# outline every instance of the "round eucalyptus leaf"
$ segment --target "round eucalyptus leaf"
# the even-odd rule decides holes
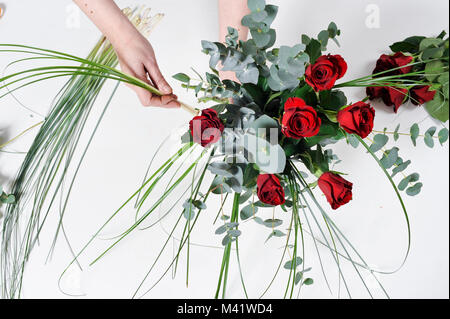
[[[271,40],[271,38],[270,34],[262,32],[261,29],[254,29],[250,30],[252,38],[255,42],[256,46],[257,46],[260,48],[262,48],[269,44]]]
[[[303,272],[297,272],[295,276],[295,285],[298,285],[301,281],[303,277]]]
[[[296,258],[285,263],[284,266],[285,269],[290,269],[294,268],[294,269],[301,265],[303,263],[303,259],[300,257],[296,257]]]
[[[268,220],[264,220],[264,224],[266,227],[273,228],[277,227],[281,225],[282,225],[283,221],[279,219],[266,219]]]
[[[272,24],[276,17],[278,12],[278,7],[274,5],[266,5],[264,10],[267,14],[267,16],[264,20],[263,22],[268,26],[270,27],[271,23]]]
[[[254,215],[257,213],[258,209],[259,208],[251,204],[249,204],[242,209],[240,213],[240,217],[243,221],[255,216]]]
[[[264,9],[266,5],[266,1],[264,0],[248,0],[247,5],[248,3],[248,8],[253,12],[258,12],[264,10]]]
[[[385,152],[381,160],[380,161],[382,165],[385,169],[388,169],[392,167],[397,161],[398,157],[398,153],[399,149],[396,147],[392,148],[392,149]]]
[[[387,143],[389,139],[387,135],[381,134],[376,134],[373,139],[373,142],[371,146],[370,145],[370,150],[374,153],[382,149]]]
[[[218,235],[223,234],[228,231],[227,225],[224,225],[220,226],[220,227],[216,229],[215,234]]]
[[[419,175],[418,173],[414,173],[407,176],[403,179],[401,181],[398,186],[398,189],[402,191],[405,190],[409,183],[413,183],[418,181],[420,176]]]
[[[402,162],[402,163],[397,165],[397,166],[393,168],[391,177],[393,177],[400,172],[404,171],[411,163],[411,162],[409,159],[408,161]]]
[[[349,134],[347,137],[347,140],[350,145],[354,148],[357,149],[360,143],[358,138],[353,134]]]
[[[282,173],[286,165],[286,157],[285,153],[283,149],[279,144],[273,145],[266,140],[250,134],[244,134],[242,141],[242,147],[248,151],[249,157],[249,161],[257,164],[261,171],[271,174],[275,174]]]
[[[415,196],[419,194],[422,188],[423,184],[419,182],[408,188],[406,190],[407,195],[411,196]]]
[[[410,131],[411,139],[414,146],[418,145],[417,144],[417,139],[419,135],[420,131],[419,127],[417,123],[416,123],[411,126]]]
[[[439,131],[438,135],[439,141],[442,146],[448,139],[449,135],[449,130],[447,128],[443,128]]]
[[[227,246],[232,240],[231,238],[228,234],[223,238],[222,243],[223,246]]]
[[[246,66],[242,71],[236,71],[236,76],[242,84],[243,83],[250,83],[257,84],[258,82],[259,75],[259,71],[255,64],[251,63]]]
[[[263,10],[261,11],[256,11],[251,13],[250,15],[253,21],[258,22],[263,22],[268,16],[267,12]]]
[[[230,164],[223,162],[213,162],[208,165],[208,170],[209,170],[214,174],[219,176],[228,177],[232,177],[233,175],[231,171],[230,171],[232,167],[231,166]]]
[[[236,229],[231,229],[233,230],[229,230],[228,233],[229,236],[234,238],[239,237],[242,233],[241,231]]]
[[[312,285],[314,282],[312,278],[308,278],[304,280],[303,284],[306,285]]]
[[[434,141],[433,137],[436,131],[436,127],[431,127],[425,132],[424,139],[425,144],[429,147],[432,148],[434,147]]]

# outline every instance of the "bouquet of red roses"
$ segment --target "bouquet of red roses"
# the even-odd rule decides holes
[[[183,147],[151,176],[135,194],[144,193],[137,201],[138,213],[158,182],[175,163],[184,163],[193,148],[201,147],[201,156],[188,160],[188,169],[170,178],[177,181],[167,186],[167,192],[152,205],[106,252],[142,223],[158,206],[188,173],[194,172],[194,180],[180,215],[185,221],[178,251],[170,266],[176,265],[184,246],[189,252],[189,237],[199,218],[207,208],[207,200],[211,194],[220,195],[220,209],[217,215],[221,217],[222,223],[216,230],[216,234],[221,236],[224,250],[215,297],[225,297],[230,257],[234,245],[240,270],[238,241],[242,231],[241,224],[250,220],[270,229],[267,240],[276,237],[286,237],[286,243],[277,273],[282,265],[289,273],[284,297],[293,297],[295,289],[314,281],[305,275],[309,269],[303,260],[304,232],[315,234],[308,218],[312,218],[321,236],[311,238],[315,245],[324,244],[335,258],[341,278],[346,282],[339,265],[339,258],[343,258],[353,264],[357,273],[359,268],[367,270],[375,277],[376,270],[370,268],[317,201],[313,190],[317,185],[334,211],[352,199],[352,182],[330,167],[340,159],[326,146],[343,141],[354,147],[361,144],[379,165],[383,174],[387,177],[401,204],[409,232],[409,219],[400,191],[412,196],[417,195],[423,186],[417,173],[403,174],[412,161],[400,158],[398,147],[384,149],[389,137],[386,129],[379,134],[373,134],[375,110],[366,100],[382,96],[388,105],[398,105],[410,99],[418,105],[433,99],[440,87],[429,83],[430,79],[448,77],[448,39],[444,40],[442,34],[431,43],[443,53],[429,55],[425,45],[413,55],[399,52],[381,57],[372,75],[343,83],[336,83],[346,73],[348,66],[344,58],[338,55],[324,54],[331,40],[336,43],[341,30],[333,22],[314,39],[303,34],[301,44],[274,48],[276,31],[270,27],[277,13],[277,6],[267,5],[264,0],[249,0],[250,15],[243,17],[242,24],[250,29],[252,38],[246,41],[238,41],[237,30],[230,28],[225,43],[202,41],[203,52],[209,55],[211,72],[201,76],[197,71],[195,79],[184,73],[175,74],[174,78],[182,82],[183,87],[194,90],[199,102],[212,101],[218,104],[202,110],[190,121],[188,131],[181,137]],[[282,231],[283,220],[275,218],[265,219],[260,218],[257,210],[278,207],[292,215],[286,233]],[[368,97],[350,104],[341,88],[354,86],[367,87]],[[221,71],[234,71],[239,82],[219,79],[218,65],[222,66]],[[430,147],[434,142],[436,128],[432,126],[424,135],[425,143]],[[231,215],[224,214],[223,208],[229,195],[233,197]],[[202,193],[208,171],[215,176],[206,193]],[[448,140],[448,129],[442,128],[437,137],[442,144]],[[416,143],[419,133],[417,123],[410,128],[412,141]],[[444,101],[448,101],[448,85],[440,91]],[[154,263],[137,290],[137,295],[154,267]],[[440,70],[432,69],[427,64],[439,62]],[[400,173],[404,176],[397,185],[393,178]],[[398,125],[393,134],[396,141],[400,133]],[[355,261],[351,255],[352,251],[361,259]],[[312,181],[306,181],[309,174],[316,178]],[[241,271],[243,290],[247,293]],[[331,240],[323,234],[330,232]],[[171,234],[178,228],[179,219]],[[301,167],[305,168],[309,173],[302,172]]]
[[[409,233],[409,220],[401,192],[413,196],[418,194],[423,186],[417,173],[404,174],[411,162],[400,157],[398,147],[385,148],[391,133],[396,142],[400,134],[398,125],[394,132],[374,131],[375,109],[368,103],[369,99],[382,98],[386,105],[393,106],[395,111],[408,100],[417,105],[424,104],[432,116],[445,122],[448,118],[448,39],[443,32],[436,38],[413,37],[392,46],[394,54],[381,56],[372,75],[339,84],[349,66],[342,56],[326,52],[331,42],[338,44],[339,29],[333,22],[315,38],[303,35],[301,44],[275,47],[276,31],[270,27],[277,14],[277,6],[266,5],[265,0],[248,0],[251,13],[243,18],[242,24],[250,29],[251,39],[239,42],[236,29],[230,28],[225,43],[202,41],[203,52],[209,55],[211,71],[202,76],[197,71],[195,79],[184,73],[175,74],[174,78],[183,82],[182,86],[194,91],[200,102],[214,101],[214,105],[200,111],[183,105],[195,114],[181,139],[182,145],[161,167],[147,174],[143,184],[108,220],[75,256],[72,265],[112,219],[132,200],[136,200],[136,219],[93,263],[97,261],[133,231],[138,230],[185,180],[191,180],[179,216],[155,261],[134,294],[138,296],[174,233],[181,225],[182,234],[175,256],[163,275],[176,266],[184,247],[189,255],[190,237],[212,194],[221,196],[216,221],[222,220],[214,232],[221,237],[224,250],[215,297],[225,297],[231,254],[235,253],[241,275],[243,291],[247,295],[239,257],[239,241],[243,223],[252,220],[268,230],[267,239],[284,238],[285,243],[282,256],[273,280],[268,285],[267,290],[283,267],[289,273],[284,296],[291,297],[304,286],[314,283],[306,274],[310,269],[304,261],[305,233],[309,233],[316,248],[320,245],[327,247],[339,271],[339,280],[343,281],[350,297],[350,291],[341,268],[341,259],[350,262],[372,297],[371,291],[360,274],[365,269],[379,282],[376,276],[377,271],[369,266],[319,203],[314,190],[318,187],[334,211],[352,200],[353,183],[342,173],[332,169],[339,159],[328,146],[342,141],[356,148],[360,145],[379,165],[400,201]],[[87,72],[89,76],[111,78],[142,87],[158,94],[156,89],[134,78],[100,64],[77,58],[84,66],[77,73]],[[433,148],[436,137],[442,145],[448,138],[448,130],[430,127],[423,136],[426,145]],[[367,97],[351,104],[341,89],[347,87],[367,87]],[[264,220],[257,211],[277,207],[289,214],[288,224],[274,216]],[[219,79],[217,65],[224,71],[233,71],[240,82]],[[169,181],[162,194],[151,200],[156,188],[167,177]],[[416,145],[420,128],[415,124],[409,129],[412,142]],[[232,197],[231,214],[224,213],[224,205]],[[74,57],[50,51],[60,58],[70,60]],[[179,199],[162,216],[167,215],[175,209]],[[404,177],[398,182],[394,181],[398,173]],[[326,272],[322,267],[324,278],[328,283]],[[409,252],[409,238],[405,261]],[[210,173],[213,181],[207,181]]]

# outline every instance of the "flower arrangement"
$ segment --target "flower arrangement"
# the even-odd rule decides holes
[[[199,219],[206,210],[209,196],[220,195],[220,207],[215,224],[220,219],[222,224],[214,230],[221,238],[224,249],[215,296],[225,298],[231,257],[234,252],[239,266],[244,294],[248,296],[239,256],[239,240],[244,222],[253,221],[270,230],[267,239],[278,238],[285,242],[282,256],[274,277],[260,297],[266,294],[282,267],[289,273],[283,297],[299,296],[301,287],[313,284],[304,256],[306,233],[310,234],[320,260],[319,244],[325,246],[334,260],[349,297],[351,292],[340,266],[343,259],[351,264],[371,296],[371,291],[360,274],[360,270],[367,270],[378,282],[384,293],[389,296],[376,277],[377,271],[368,265],[316,198],[316,188],[325,196],[332,210],[337,210],[353,199],[353,184],[345,174],[331,169],[340,160],[328,146],[342,141],[356,148],[360,146],[377,162],[400,202],[408,230],[408,246],[404,259],[408,256],[410,248],[409,220],[402,193],[412,196],[419,194],[422,186],[417,173],[405,174],[412,161],[400,158],[398,147],[384,149],[391,133],[396,142],[401,134],[409,135],[415,146],[420,135],[418,123],[412,126],[409,133],[400,133],[398,125],[394,132],[374,131],[375,110],[367,101],[379,98],[396,110],[408,100],[417,105],[424,105],[431,116],[445,123],[448,119],[448,39],[443,32],[436,38],[413,37],[392,45],[393,55],[381,55],[372,74],[355,80],[338,83],[350,66],[341,55],[326,53],[331,42],[339,46],[338,37],[342,33],[333,22],[315,38],[303,35],[302,43],[292,46],[273,47],[277,32],[270,27],[276,16],[278,8],[261,0],[247,0],[251,13],[243,18],[242,24],[250,29],[251,39],[239,42],[236,29],[230,28],[225,43],[202,41],[203,52],[209,55],[211,71],[195,79],[184,73],[178,73],[173,77],[182,82],[183,87],[194,91],[200,102],[215,102],[213,106],[199,110],[182,103],[182,107],[194,115],[181,139],[182,146],[158,168],[148,173],[143,183],[74,256],[73,265],[107,225],[134,199],[137,219],[90,264],[96,263],[117,244],[142,225],[181,185],[183,180],[191,180],[179,217],[155,261],[144,276],[133,297],[143,295],[154,287],[162,277],[143,292],[143,287],[175,231],[181,227],[182,235],[175,256],[163,275],[177,265],[184,248],[189,255],[190,237]],[[55,112],[55,120],[65,121],[78,102],[77,89],[88,89],[81,106],[90,108],[104,80],[111,79],[135,85],[159,94],[155,88],[113,68],[118,61],[104,39],[86,60],[59,52],[15,45],[0,45],[7,52],[22,51],[36,56],[82,63],[79,67],[51,66],[57,76],[73,76],[57,105],[68,113]],[[12,234],[19,231],[17,222],[34,178],[46,179],[57,174],[57,170],[39,167],[43,141],[54,138],[50,133],[54,128],[51,116],[44,124],[11,191],[17,195],[17,204],[9,204],[4,225],[2,255],[3,278],[11,277],[3,291],[7,296],[19,295],[24,264],[9,258],[27,259],[39,232],[39,217],[31,217],[32,229],[26,229],[25,235],[34,238],[24,251],[10,252]],[[431,127],[422,136],[427,147],[434,147],[436,137],[442,145],[448,140],[448,129]],[[262,219],[257,211],[278,207],[290,216],[285,233],[281,227],[285,221],[277,218]],[[347,87],[365,87],[368,96],[356,102],[349,102],[341,89]],[[2,78],[9,86],[27,78],[13,79],[25,73],[51,72],[37,68]],[[78,139],[69,128],[66,135],[60,135],[61,142],[50,142],[49,155],[68,139]],[[47,203],[49,212],[53,201],[47,202],[40,189],[35,194],[41,202],[31,208],[35,215]],[[239,82],[219,79],[218,64],[222,71],[234,71]],[[153,197],[155,190],[167,177],[169,181],[162,195]],[[70,125],[80,133],[85,114]],[[231,196],[232,206],[229,214],[224,213],[224,207]],[[166,216],[176,208],[178,200],[162,216]],[[67,142],[67,150],[70,155],[73,151],[71,143]],[[394,180],[398,174],[404,176],[398,183]],[[324,280],[328,283],[326,272],[322,265]],[[208,182],[208,174],[212,175],[212,182]]]

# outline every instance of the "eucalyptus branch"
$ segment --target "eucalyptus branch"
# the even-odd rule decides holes
[[[411,137],[413,135],[409,133],[394,132],[384,131],[373,130],[372,132],[376,133],[385,134],[389,134],[393,135],[397,134],[400,135],[407,136]],[[425,135],[418,134],[417,137],[425,137]],[[440,137],[432,135],[434,136],[431,137],[438,139]]]

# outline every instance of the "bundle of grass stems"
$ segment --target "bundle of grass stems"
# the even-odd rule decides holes
[[[50,214],[59,212],[59,220],[49,255],[53,250],[58,237],[63,236],[71,248],[64,229],[63,219],[74,182],[90,144],[120,82],[143,86],[157,94],[157,90],[144,83],[115,70],[119,60],[112,46],[103,35],[85,60],[54,51],[18,45],[0,44],[0,52],[26,54],[31,56],[12,62],[9,66],[26,61],[61,60],[79,63],[80,66],[42,67],[15,73],[1,78],[0,89],[8,89],[6,93],[0,94],[0,98],[21,88],[44,80],[61,77],[70,77],[58,94],[39,130],[18,172],[11,189],[18,199],[17,204],[7,206],[3,220],[1,266],[1,279],[2,297],[7,298],[16,298],[21,296],[23,276],[26,264],[34,247],[38,242],[39,236]],[[151,15],[148,8],[140,7],[135,9],[125,8],[123,12],[143,35],[147,37],[162,18],[162,14]],[[112,79],[118,81],[101,113],[95,120],[95,125],[91,133],[86,132],[85,127],[97,99],[107,79]],[[90,134],[87,145],[80,144],[81,134]],[[80,150],[82,154],[77,163],[73,163],[74,154]],[[72,176],[67,175],[72,167]],[[18,85],[14,89],[11,85]],[[64,186],[68,180],[68,186]]]

